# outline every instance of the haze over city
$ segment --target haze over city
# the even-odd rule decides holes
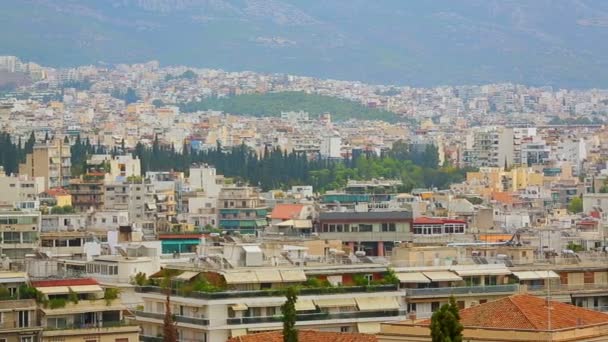
[[[606,53],[608,2],[588,0],[539,1],[458,0],[448,1],[188,0],[27,0],[0,2],[0,194],[0,342],[310,342],[448,342],[608,341],[608,116]]]

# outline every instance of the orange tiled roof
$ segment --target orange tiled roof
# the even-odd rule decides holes
[[[300,330],[298,332],[298,341],[303,342],[377,342],[376,336],[372,335],[356,333],[320,332],[322,331]],[[252,334],[231,338],[226,342],[283,342],[282,331],[273,331],[264,333]]]
[[[49,280],[33,281],[32,284],[35,287],[45,287],[66,286],[70,286],[93,285],[98,285],[99,283],[95,280],[91,278],[77,278],[73,279],[65,279]]]
[[[535,330],[548,330],[548,307],[545,298],[523,294],[503,298],[465,309],[460,311],[461,322],[465,328],[472,327],[506,329]],[[554,301],[550,301],[551,330],[567,329],[597,324],[608,324],[608,314]],[[431,320],[427,320],[422,323],[429,324]]]
[[[303,204],[277,204],[274,208],[271,213],[271,219],[283,219],[287,220],[295,218],[299,215],[302,210],[304,206]]]

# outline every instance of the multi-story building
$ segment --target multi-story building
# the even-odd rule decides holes
[[[321,239],[339,239],[349,246],[352,251],[365,251],[366,255],[379,256],[383,256],[391,251],[396,242],[412,240],[411,230],[412,216],[410,211],[355,211],[341,212],[338,211],[334,212],[323,212],[319,214],[319,224],[316,231]]]
[[[285,267],[239,267],[223,271],[203,270],[191,267],[183,268],[172,277],[173,288],[170,295],[171,311],[174,316],[180,340],[186,342],[203,341],[223,341],[231,337],[262,331],[282,329],[280,306],[286,301],[283,289],[288,286],[301,286],[296,305],[297,316],[295,325],[300,329],[351,332],[363,331],[371,333],[378,332],[380,322],[405,318],[403,295],[394,284],[375,285],[387,271],[386,267],[378,264],[367,264],[358,268],[344,265],[329,265],[303,268]],[[145,286],[136,288],[144,302],[143,308],[136,312],[136,319],[142,328],[144,340],[152,341],[156,337],[162,335],[166,304],[166,291],[159,287]],[[366,285],[355,285],[352,277],[362,280]],[[329,283],[335,284],[336,288],[328,287]]]
[[[39,323],[38,314],[38,307],[35,298],[30,298],[29,293],[22,293],[22,290],[28,285],[27,274],[22,272],[0,272],[0,281],[2,282],[5,293],[0,296],[0,340],[8,342],[40,342],[42,328]]]
[[[82,212],[86,212],[90,210],[99,210],[103,208],[104,200],[104,193],[103,182],[100,180],[81,180],[77,179],[71,181],[69,190],[72,197],[72,207],[77,211]]]
[[[42,342],[51,342],[59,340],[69,342],[83,341],[116,342],[137,342],[139,337],[139,327],[124,321],[123,312],[126,308],[121,302],[116,291],[102,289],[94,279],[81,278],[77,279],[46,280],[34,281],[32,284],[44,297],[49,303],[40,309],[41,315],[40,319],[44,329],[42,333]]]
[[[129,214],[129,222],[145,222],[154,221],[156,212],[156,207],[154,195],[154,186],[149,182],[142,181],[142,182],[127,181],[122,183],[112,183],[103,185],[103,196],[104,194],[103,207],[107,210],[126,210]]]
[[[40,212],[34,211],[29,212],[15,211],[0,211],[0,232],[2,235],[2,239],[0,242],[0,248],[4,254],[12,260],[17,261],[22,261],[26,254],[32,253],[38,245],[41,216]]]
[[[213,198],[217,198],[223,185],[223,177],[216,174],[216,169],[208,165],[204,164],[204,165],[197,167],[191,167],[189,173],[189,180],[190,186],[192,190],[203,190],[206,197]]]
[[[25,163],[19,165],[19,174],[31,177],[43,177],[45,181],[43,190],[57,187],[68,186],[71,176],[71,154],[69,144],[64,144],[63,139],[55,139],[53,141],[35,145],[32,153],[26,155]]]
[[[497,167],[512,166],[514,159],[514,137],[512,128],[500,127],[486,127],[474,131],[470,137],[467,137],[467,148],[464,152],[463,159],[465,166],[476,167],[492,166]]]
[[[10,204],[14,204],[20,202],[27,202],[36,200],[42,189],[39,189],[42,185],[27,176],[8,176],[0,169],[0,194],[2,194],[0,201]]]
[[[232,231],[251,232],[264,228],[268,225],[266,218],[268,210],[257,189],[252,187],[226,187],[221,190],[218,200],[218,219],[220,229]]]

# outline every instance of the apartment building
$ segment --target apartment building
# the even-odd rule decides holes
[[[236,231],[252,233],[267,226],[268,224],[266,217],[268,210],[263,199],[260,198],[259,192],[256,188],[250,187],[235,187],[224,187],[220,192],[218,200],[218,212],[219,228],[230,231]]]
[[[22,261],[27,253],[32,253],[38,245],[40,231],[41,213],[36,211],[27,212],[17,211],[0,211],[0,232],[2,235],[2,239],[0,242],[0,248],[5,255],[14,261]]]
[[[0,271],[0,281],[6,291],[0,297],[0,339],[9,342],[40,342],[42,328],[39,323],[37,303],[34,298],[30,298],[29,294],[21,291],[28,285],[28,278],[26,273],[20,272],[12,272]]]
[[[342,240],[344,244],[348,245],[352,251],[365,251],[366,255],[377,256],[383,256],[391,251],[396,242],[411,240],[411,231],[412,217],[411,212],[405,211],[347,211],[345,212],[323,212],[319,214],[319,225],[317,228],[317,233],[321,239],[338,239]]]
[[[123,311],[125,309],[115,291],[101,288],[95,280],[86,278],[76,279],[44,280],[32,282],[32,286],[42,293],[48,304],[40,308],[40,319],[43,329],[41,342],[63,341],[70,342],[95,340],[101,342],[138,342],[139,327],[128,323],[124,320]]]
[[[0,194],[2,194],[2,198],[0,202],[4,202],[10,204],[22,202],[28,202],[37,200],[39,194],[44,189],[41,189],[44,185],[34,179],[31,178],[26,175],[14,176],[7,176],[0,168]]]
[[[173,287],[171,291],[170,301],[180,339],[185,342],[202,341],[223,341],[231,337],[268,330],[281,330],[280,306],[285,302],[283,289],[289,286],[301,286],[296,307],[297,312],[296,325],[299,329],[351,332],[378,332],[380,322],[405,318],[403,295],[394,284],[360,286],[353,284],[353,275],[369,276],[371,280],[380,280],[387,267],[379,265],[368,265],[364,268],[343,267],[335,264],[333,267],[314,267],[299,269],[291,267],[247,267],[221,271],[203,270],[195,268],[182,268],[171,271]],[[162,334],[166,303],[166,292],[159,287],[143,286],[136,289],[145,303],[136,314],[136,319],[143,329],[143,340],[150,341]],[[333,288],[310,284],[327,283],[330,279],[342,285]],[[314,282],[306,281],[315,278]]]
[[[477,167],[493,166],[494,167],[509,167],[513,165],[514,157],[514,134],[512,128],[502,127],[484,127],[475,130],[467,138],[467,147],[463,154],[463,160],[464,166]]]
[[[27,154],[25,163],[19,164],[19,174],[28,176],[32,178],[37,177],[44,177],[44,189],[40,189],[41,191],[57,187],[68,186],[71,176],[71,154],[69,144],[64,144],[63,139],[56,139],[52,141],[35,145],[32,153]]]
[[[103,208],[104,202],[104,193],[103,182],[100,178],[95,180],[91,179],[84,180],[77,179],[70,181],[69,191],[72,197],[72,207],[79,212],[87,212],[91,210],[99,210]]]
[[[121,183],[107,183],[103,185],[103,208],[106,210],[124,210],[128,211],[128,216],[129,222],[147,222],[155,220],[156,210],[156,206],[154,186],[150,182],[144,181],[138,182],[126,181]]]

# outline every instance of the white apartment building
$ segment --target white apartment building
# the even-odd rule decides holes
[[[514,137],[513,128],[501,127],[485,127],[472,131],[467,138],[467,147],[464,152],[463,159],[464,166],[479,167],[483,167],[487,166],[500,167],[509,166],[513,165],[514,159]]]

